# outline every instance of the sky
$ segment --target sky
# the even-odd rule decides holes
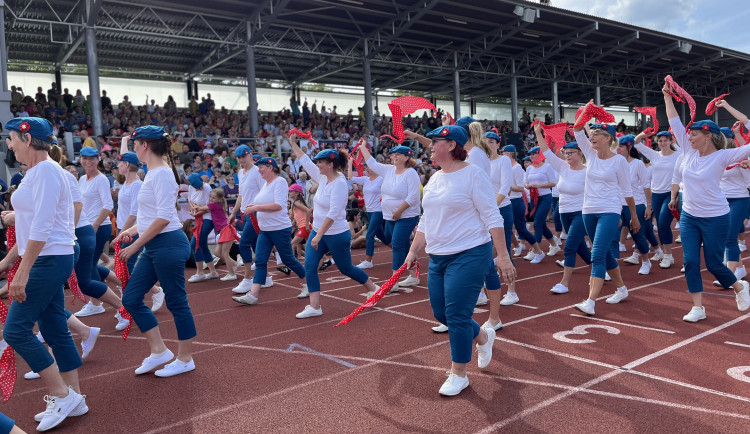
[[[750,33],[747,29],[750,18],[750,2],[746,0],[599,0],[550,0],[552,6],[571,10],[660,31],[735,50],[750,53]]]

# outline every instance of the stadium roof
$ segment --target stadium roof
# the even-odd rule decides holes
[[[257,79],[299,83],[307,82],[363,86],[363,58],[371,59],[373,88],[421,91],[435,95],[452,94],[455,68],[460,71],[461,97],[510,97],[510,75],[518,77],[518,96],[522,99],[551,99],[551,81],[558,80],[560,102],[587,101],[598,83],[602,88],[602,104],[641,105],[641,89],[658,92],[666,74],[671,74],[694,97],[710,97],[748,85],[750,77],[750,55],[652,30],[530,2],[506,0],[338,0],[276,0],[254,1],[230,0],[5,0],[6,38],[10,65],[41,64],[63,69],[86,64],[85,28],[86,2],[92,2],[97,13],[95,24],[99,68],[113,72],[153,74],[185,79],[198,76],[245,79],[246,73],[245,46],[254,45]]]

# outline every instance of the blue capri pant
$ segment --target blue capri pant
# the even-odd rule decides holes
[[[560,215],[559,206],[559,197],[554,197],[553,195],[552,202],[552,207],[554,226],[556,232],[561,232],[563,227]]]
[[[244,224],[239,244],[239,249],[240,255],[244,263],[249,264],[253,263],[253,253],[256,249],[258,235],[249,216],[243,216],[243,220]]]
[[[635,242],[637,250],[642,254],[648,254],[649,250],[649,244],[647,240],[645,226],[646,226],[645,213],[646,205],[642,204],[636,206],[636,212],[641,228],[638,232],[634,233],[630,229],[631,212],[628,206],[622,206],[621,218],[622,226],[628,228],[634,242]],[[619,242],[619,235],[618,237],[618,244]],[[618,245],[618,252],[619,250],[619,243]]]
[[[79,249],[78,257],[75,263],[75,270],[77,279],[82,293],[90,297],[100,299],[107,291],[109,287],[100,280],[103,280],[99,271],[97,263],[100,256],[95,254],[98,237],[98,231],[96,234],[91,224],[75,229],[75,234],[77,238]],[[107,273],[104,277],[109,274],[109,270],[104,267]],[[111,225],[107,225],[111,230]]]
[[[27,298],[23,303],[13,302],[10,306],[3,333],[6,341],[27,363],[34,372],[40,372],[57,362],[59,372],[69,372],[81,366],[82,362],[72,336],[68,330],[63,287],[73,269],[74,254],[69,255],[59,255],[39,256],[31,268],[25,290]],[[32,332],[35,322],[54,355],[54,359]]]
[[[93,268],[91,269],[92,275],[92,279],[96,280],[100,277],[98,271],[96,268],[101,255],[103,252],[105,244],[109,241],[112,235],[112,226],[107,219],[104,224],[102,224],[96,231],[95,238],[95,242],[93,254]]]
[[[547,226],[546,222],[548,213],[549,213],[552,203],[552,194],[545,194],[538,197],[536,208],[534,215],[534,220],[533,224],[534,230],[534,238],[536,243],[541,243],[543,235],[547,239],[552,239],[553,235]]]
[[[411,243],[410,237],[419,220],[418,216],[413,217],[403,218],[396,221],[386,220],[385,227],[385,236],[391,240],[392,252],[392,270],[397,270],[404,262],[409,251]]]
[[[603,279],[607,270],[618,268],[617,260],[619,248],[618,247],[621,216],[616,213],[595,213],[593,214],[583,214],[583,220],[587,233],[593,244],[591,254],[592,269],[591,276]]]
[[[387,236],[384,230],[384,223],[382,211],[367,212],[368,220],[368,225],[366,235],[366,256],[374,256],[375,237],[379,238],[385,245],[391,244],[390,236]]]
[[[669,209],[668,205],[671,199],[671,192],[661,193],[652,193],[652,204],[654,215],[657,221],[658,233],[658,237],[661,244],[664,245],[672,244],[673,240],[671,225],[674,217]]]
[[[738,242],[738,237],[740,232],[744,231],[744,219],[747,218],[748,210],[750,207],[750,198],[728,198],[727,200],[730,208],[728,229],[726,245],[726,257],[727,261],[739,262],[740,258],[740,252]]]
[[[707,269],[712,273],[724,288],[730,288],[737,280],[736,275],[723,264],[723,260],[729,221],[729,214],[715,217],[695,217],[682,210],[680,221],[680,229],[684,256],[685,274],[689,292],[695,293],[704,291],[700,271],[700,257],[701,243],[703,243],[703,254]]]
[[[209,262],[213,260],[213,257],[208,246],[208,236],[214,229],[213,220],[204,219],[202,224],[198,242],[198,246],[196,249],[196,240],[194,236],[190,241],[190,249],[194,254],[195,262]]]
[[[448,326],[451,355],[451,360],[456,363],[470,363],[473,347],[473,341],[478,335],[480,331],[480,326],[472,317],[475,306],[481,289],[488,265],[492,266],[492,243],[488,242],[479,246],[452,255],[430,255],[428,279],[428,289],[430,302],[435,319]]]
[[[316,250],[311,245],[312,239],[316,236],[317,232],[312,230],[306,244],[305,251],[305,274],[309,292],[315,292],[320,291],[320,282],[318,272],[318,264],[325,253],[330,252],[340,272],[361,284],[365,283],[369,280],[369,276],[362,270],[351,263],[351,234],[348,230],[338,234],[330,235],[323,235]]]
[[[182,230],[161,233],[145,244],[143,251],[139,256],[130,279],[124,292],[122,302],[141,331],[145,333],[158,325],[155,315],[151,311],[144,303],[144,296],[159,281],[165,294],[165,304],[173,316],[179,340],[187,340],[196,336],[196,328],[185,290],[185,264],[190,256],[190,249],[187,238]]]
[[[513,214],[513,224],[519,237],[531,245],[537,242],[536,241],[533,234],[529,232],[526,226],[525,213],[526,215],[526,205],[522,198],[513,198],[511,202]]]
[[[256,259],[256,268],[253,280],[253,283],[264,285],[266,278],[268,261],[273,247],[275,246],[283,263],[293,270],[300,278],[305,278],[305,269],[294,255],[291,245],[292,228],[287,228],[275,231],[265,231],[261,230],[257,240]]]
[[[585,241],[586,230],[581,210],[576,212],[564,213],[560,214],[563,227],[567,235],[564,247],[564,267],[575,267],[577,253],[587,265],[591,263],[591,253],[587,247]]]

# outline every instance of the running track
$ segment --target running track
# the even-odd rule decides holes
[[[750,312],[738,313],[732,292],[712,287],[712,276],[704,272],[706,319],[694,325],[680,320],[691,306],[684,277],[680,272],[681,250],[675,243],[676,267],[663,271],[655,262],[650,276],[637,276],[637,266],[623,264],[623,275],[632,294],[619,305],[608,305],[602,300],[614,291],[613,283],[606,283],[594,318],[585,318],[571,306],[587,296],[588,267],[577,269],[568,295],[553,295],[549,291],[563,273],[550,257],[537,266],[517,259],[520,304],[500,308],[505,328],[497,334],[493,360],[487,369],[479,372],[473,359],[469,371],[471,386],[456,398],[444,398],[437,393],[450,364],[447,334],[435,334],[426,288],[426,275],[412,292],[388,296],[346,326],[332,326],[364,301],[363,288],[339,274],[335,266],[321,273],[324,316],[302,320],[293,317],[307,302],[297,300],[298,280],[274,271],[275,287],[262,290],[259,306],[242,306],[230,300],[234,282],[213,281],[190,285],[187,290],[198,328],[194,356],[197,368],[194,372],[167,379],[132,373],[147,354],[147,345],[135,327],[126,343],[114,329],[113,311],[84,319],[88,325],[103,327],[95,350],[79,371],[90,412],[84,416],[66,420],[56,433],[123,433],[374,432],[489,432],[502,429],[511,432],[750,432],[750,341],[747,324]],[[33,414],[44,409],[42,382],[21,378],[28,366],[18,357],[19,376],[13,398],[1,409],[28,432],[34,431]],[[379,246],[371,274],[379,284],[390,275],[390,250]],[[165,307],[157,315],[168,346],[176,351],[176,331]],[[486,320],[487,312],[479,306],[475,317],[480,324]],[[364,250],[353,251],[355,264],[363,258]],[[426,271],[427,259],[421,258],[422,269]]]

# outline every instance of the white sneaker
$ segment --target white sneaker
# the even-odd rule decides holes
[[[681,236],[682,235],[678,236],[675,240],[676,243],[681,243]]]
[[[513,255],[514,257],[518,257],[521,256],[523,251],[527,249],[523,243],[520,243],[518,247],[513,248]]]
[[[610,275],[606,272],[605,273],[604,281],[611,281],[612,279]]]
[[[244,264],[244,262],[241,256],[239,255],[238,254],[236,262],[239,269],[239,266],[243,266]]]
[[[556,260],[555,263],[562,268],[564,268],[565,267],[564,260]]]
[[[446,396],[455,396],[459,394],[464,389],[469,386],[468,376],[464,377],[461,377],[451,372],[448,376],[448,378],[439,389],[439,394]]]
[[[162,307],[164,302],[165,296],[164,292],[161,287],[158,287],[159,291],[151,296],[152,300],[152,305],[151,310],[152,312],[156,312]]]
[[[45,342],[45,341],[40,331],[36,335],[36,337],[39,341],[40,343],[44,344]]]
[[[364,260],[357,265],[358,268],[363,269],[370,269],[374,267],[372,262],[370,261]]]
[[[486,368],[489,364],[492,358],[492,351],[496,334],[494,328],[485,328],[488,338],[486,343],[482,345],[476,344],[478,367],[482,369]]]
[[[222,281],[233,281],[238,279],[237,275],[235,274],[227,274],[219,279]]]
[[[741,280],[747,276],[747,272],[745,267],[743,265],[742,267],[738,267],[735,271],[735,275],[738,280]]]
[[[531,232],[532,230],[533,232],[533,223],[527,222],[526,224],[527,230]]]
[[[486,305],[488,303],[488,299],[485,293],[481,292],[480,293],[478,299],[476,303],[476,306]]]
[[[549,250],[547,254],[549,256],[553,256],[560,252],[561,250],[559,244],[555,246],[550,246]]]
[[[295,318],[301,319],[313,317],[320,316],[323,314],[322,310],[322,306],[316,309],[309,305],[307,305],[302,312],[298,313]]]
[[[674,259],[672,255],[670,254],[662,254],[662,257],[660,263],[660,267],[666,269],[671,267],[674,263]]]
[[[519,302],[519,298],[515,292],[509,292],[505,294],[500,302],[500,305],[504,306],[508,306],[516,303]]]
[[[611,304],[615,304],[619,303],[624,300],[628,296],[628,292],[626,288],[622,287],[617,289],[614,294],[606,299],[606,303]]]
[[[117,312],[114,316],[117,320],[118,322],[116,326],[116,330],[119,331],[125,330],[130,324],[130,320],[125,319]]]
[[[562,232],[559,238],[561,240],[566,240],[567,238],[567,234],[564,232]]]
[[[448,327],[442,323],[437,326],[433,327],[432,326],[432,330],[437,333],[443,333],[448,332]]]
[[[309,298],[309,294],[307,284],[303,284],[301,290],[297,297],[299,299]]]
[[[555,285],[554,285],[552,289],[549,291],[555,294],[563,294],[568,292],[569,291],[568,287],[565,286],[559,283]]]
[[[232,292],[235,293],[240,294],[244,294],[248,292],[252,289],[252,281],[248,281],[244,279],[236,286],[236,287],[232,289]]]
[[[267,288],[273,286],[274,284],[271,276],[267,276],[265,280],[265,283],[260,287],[264,288]]]
[[[259,299],[253,295],[249,292],[248,291],[245,295],[239,296],[233,296],[232,299],[233,300],[241,304],[254,305],[258,303]]]
[[[256,267],[254,262],[251,266],[251,270],[254,271],[256,270]]]
[[[176,359],[172,362],[166,365],[161,369],[156,371],[155,374],[158,377],[169,377],[181,374],[187,372],[195,370],[195,365],[193,359],[188,362],[184,362],[178,359]]]
[[[532,260],[535,258],[536,254],[533,250],[531,250],[522,258],[525,260],[531,261]]]
[[[215,273],[207,273],[203,275],[203,280],[210,280],[219,278],[219,276],[218,272],[213,272]]]
[[[104,313],[105,309],[103,305],[95,306],[90,300],[81,310],[75,313],[75,317],[85,317]]]
[[[590,242],[587,238],[587,240],[585,240],[585,244],[587,248],[587,249],[591,249],[592,247]]]
[[[689,313],[683,317],[683,321],[690,322],[696,322],[700,320],[706,319],[705,307],[701,306],[702,307],[693,306]]]
[[[83,398],[76,408],[68,414],[68,417],[80,416],[85,414],[90,410],[86,404],[85,399],[86,395],[82,395]],[[41,422],[46,412],[47,411],[38,413],[34,417],[35,422]]]
[[[37,373],[33,371],[30,371],[24,374],[24,379],[29,380],[38,379],[42,377]]]
[[[194,283],[203,281],[205,278],[206,274],[195,274],[189,278],[187,282],[190,283]]]
[[[545,257],[545,253],[543,251],[542,253],[536,254],[535,255],[533,259],[531,260],[531,264],[537,264],[541,262],[544,258]]]
[[[420,282],[418,278],[413,275],[409,275],[407,278],[397,283],[401,287],[406,287],[419,285]]]
[[[84,397],[76,392],[70,387],[68,387],[68,395],[64,398],[53,396],[44,396],[47,403],[47,407],[37,428],[38,431],[45,431],[54,428],[64,421],[67,416],[80,404]]]
[[[628,263],[633,265],[637,265],[640,264],[640,253],[636,252],[635,251],[632,255],[624,259],[623,262]]]
[[[593,300],[587,299],[577,304],[573,307],[584,313],[588,315],[595,315],[595,303]]]
[[[680,227],[680,223],[678,222],[680,221],[676,222],[675,229],[679,229]]]
[[[738,241],[738,245],[740,252],[745,252],[747,249],[745,241]]]
[[[501,330],[503,327],[502,321],[498,321],[497,323],[493,325],[488,319],[482,326],[482,328],[489,328],[494,330],[495,331]]]
[[[664,255],[663,251],[661,249],[657,249],[655,253],[650,259],[652,261],[660,261],[663,259]]]
[[[730,289],[728,288],[724,288],[718,280],[715,280],[712,282],[713,286],[725,289]]]
[[[554,237],[553,235],[553,239],[558,246],[560,245],[562,240],[561,237],[559,237],[555,235]]]
[[[626,239],[632,239],[632,235],[628,232],[626,236]]]
[[[747,281],[739,280],[739,283],[742,284],[743,288],[742,290],[736,293],[736,301],[739,311],[745,311],[750,309],[750,286]]]
[[[650,261],[644,261],[641,266],[638,272],[639,275],[647,275],[649,274],[652,267],[652,265]]]
[[[684,264],[681,268],[680,272],[683,273],[685,273],[685,266]]]
[[[158,367],[167,363],[172,360],[174,356],[172,352],[168,349],[160,354],[151,354],[146,358],[143,361],[140,367],[135,370],[135,374],[139,375],[150,372]]]
[[[619,250],[620,252],[624,252],[626,251],[626,247],[623,243],[619,243]]]
[[[101,329],[97,327],[91,327],[89,335],[86,339],[81,342],[82,351],[81,357],[84,361],[86,359],[93,349],[100,333]]]

